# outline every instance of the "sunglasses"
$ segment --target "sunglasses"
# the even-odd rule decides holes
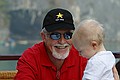
[[[49,34],[51,39],[55,40],[59,40],[61,37],[61,35],[63,35],[66,40],[68,40],[72,38],[72,34],[74,33],[70,32],[66,32],[62,34],[60,33],[58,32],[54,32]]]

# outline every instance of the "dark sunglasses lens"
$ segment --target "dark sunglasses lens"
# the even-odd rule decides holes
[[[67,39],[67,40],[72,38],[72,34],[74,33],[70,32],[66,32],[68,33],[64,33],[64,38]]]
[[[50,35],[51,39],[56,40],[60,39],[61,35],[60,33],[51,33]]]

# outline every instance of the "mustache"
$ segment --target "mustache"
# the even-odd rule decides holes
[[[68,43],[64,44],[55,44],[54,46],[66,47],[71,45],[70,44],[66,44]]]

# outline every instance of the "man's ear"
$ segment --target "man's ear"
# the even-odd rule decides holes
[[[40,32],[41,37],[44,42],[46,38],[46,37],[44,33],[42,32]]]
[[[94,50],[96,50],[98,46],[98,43],[95,41],[91,41],[91,46],[92,46]]]

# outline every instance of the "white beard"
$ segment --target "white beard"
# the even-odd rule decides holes
[[[66,53],[63,54],[61,53],[56,52],[55,48],[53,46],[52,48],[53,52],[52,53],[53,56],[58,59],[66,59],[64,58],[68,57],[69,53],[69,47],[66,52]]]

